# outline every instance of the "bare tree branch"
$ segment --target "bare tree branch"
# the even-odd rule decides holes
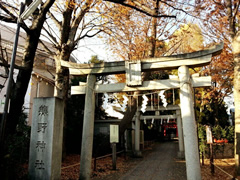
[[[2,2],[2,4],[8,7],[13,9],[18,12],[20,10],[16,7],[12,6],[12,5],[5,2]]]
[[[54,35],[52,34],[44,27],[43,28],[49,37],[48,37],[44,35],[43,36],[47,37],[54,45],[55,43],[55,47],[57,43],[58,45],[58,42],[56,38],[57,37],[52,36]],[[48,25],[47,22],[46,24]]]
[[[13,14],[5,7],[4,8],[3,4],[0,3],[0,9],[2,9],[6,14],[10,15],[9,17],[0,15],[0,20],[5,21],[3,22],[13,23],[17,23],[18,18]],[[30,33],[30,30],[29,29],[24,22],[21,22],[21,27],[27,32],[25,33]],[[14,7],[10,6],[8,6],[12,8]]]
[[[156,15],[154,10],[151,10],[145,6],[143,6],[139,3],[139,5],[141,5],[140,7],[138,7],[128,4],[123,1],[119,0],[104,0],[107,1],[122,5],[126,7],[128,7],[140,12],[152,17],[161,18],[161,17],[172,18],[176,18],[176,16],[172,15]],[[137,4],[139,2],[133,1],[131,1],[135,3],[133,4]],[[144,9],[139,9],[142,8]]]
[[[59,22],[55,16],[49,11],[48,14],[56,25],[58,28],[60,32],[61,29],[61,22]]]
[[[17,17],[8,10],[3,4],[4,3],[0,3],[0,8],[13,19],[16,20],[17,20]]]
[[[184,10],[183,9],[177,8],[170,4],[164,1],[161,1],[161,3],[163,3],[172,8],[175,10],[183,12],[190,16],[196,17],[195,16]]]
[[[15,64],[14,67],[16,69],[27,70],[30,69],[22,66],[19,66]],[[0,66],[2,66],[8,68],[10,67],[10,64],[6,64],[2,62],[1,63],[0,61]],[[2,61],[3,60],[1,56],[0,59]]]
[[[52,56],[56,54],[50,50],[43,41],[39,39],[39,41],[40,43],[47,52],[48,54]]]
[[[71,28],[70,37],[69,35],[69,40],[73,42],[78,28],[79,23],[80,23],[84,16],[89,10],[91,6],[92,0],[87,0],[85,4],[81,9],[81,10],[78,15],[77,15],[75,20],[73,22]]]
[[[98,27],[102,28],[105,24],[108,24],[106,23],[105,23],[97,25],[96,25],[92,22],[96,20],[100,17],[96,17],[94,18],[89,22],[86,24],[85,25],[85,21],[84,17],[82,20],[82,25],[81,30],[78,35],[78,36],[74,41],[76,42],[84,38],[85,37],[89,37],[91,36],[86,36],[86,34],[87,34],[95,28]],[[82,36],[83,32],[88,28],[90,29],[86,32],[85,31],[85,35]],[[102,32],[102,31],[103,30],[99,31]]]
[[[1,34],[0,35],[0,43],[1,57],[0,57],[2,61],[2,65],[3,64],[6,66],[8,63],[8,57],[6,49],[7,48],[3,49],[2,45],[2,41]],[[8,76],[9,72],[9,69],[6,67],[4,67],[5,71],[5,76]],[[4,56],[5,53],[5,57]],[[6,57],[6,59],[4,58]]]
[[[229,23],[229,27],[230,31],[229,33],[232,39],[233,39],[233,38],[235,35],[235,31],[236,29],[234,24],[234,20],[232,12],[232,2],[231,0],[227,0],[226,2],[227,10],[227,14]]]
[[[17,23],[17,19],[12,19],[12,18],[0,15],[0,20],[6,22],[13,23]]]
[[[222,6],[223,4],[220,3],[215,0],[213,0],[215,4]]]
[[[95,33],[91,35],[87,35],[89,34],[87,33],[79,38],[79,40],[80,40],[86,37],[90,38],[95,36],[101,32],[103,31],[101,30],[100,30]]]
[[[157,12],[156,11],[149,8],[143,4],[142,4],[135,0],[130,1],[133,2],[136,6],[140,7],[145,11],[153,15]]]
[[[237,15],[240,3],[240,1],[237,1],[237,3],[233,13],[233,19],[235,19],[236,15]]]
[[[34,22],[33,21],[32,29],[39,27],[37,26],[41,26],[40,24],[42,23],[38,23],[38,21],[42,21],[41,22],[45,21],[47,12],[48,12],[50,7],[51,7],[55,0],[47,0],[41,7],[39,15],[35,21],[37,22]]]

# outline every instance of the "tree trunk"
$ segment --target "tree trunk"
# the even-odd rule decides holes
[[[227,14],[229,25],[229,34],[232,39],[232,44],[234,60],[234,96],[235,116],[235,176],[240,175],[240,31],[238,31],[237,33],[235,23],[236,25],[236,16],[232,13],[236,11],[235,8],[237,7],[233,7],[232,0],[226,0],[226,4]]]
[[[126,112],[125,111],[124,116],[120,123],[120,135],[123,135],[124,131],[128,128],[131,127],[131,122],[136,112],[138,104],[137,105],[137,100],[139,92],[134,92],[134,93],[133,97],[128,105]]]
[[[9,116],[7,119],[6,128],[6,133],[11,133],[11,134],[16,132],[16,127],[18,123],[18,118],[19,118],[22,111],[25,96],[31,76],[31,75],[33,68],[34,58],[38,43],[38,40],[40,36],[41,29],[38,29],[33,33],[27,36],[27,44],[25,45],[26,49],[23,59],[23,63],[21,64],[27,69],[20,69],[17,78],[16,82],[12,89],[11,96]]]
[[[41,30],[46,19],[46,15],[49,9],[53,4],[55,0],[47,0],[41,9],[41,14],[40,14],[33,20],[32,27],[30,28],[27,36],[25,48],[25,52],[23,57],[22,66],[27,69],[20,69],[17,78],[17,80],[14,87],[13,87],[10,99],[11,99],[10,104],[9,117],[7,118],[6,127],[6,133],[12,133],[16,132],[16,127],[18,123],[18,119],[20,116],[24,102],[24,100],[28,86],[31,76],[36,50],[38,45],[38,41],[41,33]]]
[[[56,66],[56,71],[55,82],[54,97],[58,97],[65,100],[68,96],[69,84],[69,70],[66,68],[62,68],[60,63],[59,59],[61,59],[61,55],[60,57],[55,58]],[[67,60],[63,59],[66,61],[70,61],[67,59]]]
[[[70,50],[69,52],[61,53],[57,56],[55,57],[56,67],[55,85],[54,90],[54,96],[59,98],[62,99],[63,99],[63,107],[62,111],[64,111],[63,137],[63,145],[62,150],[63,148],[62,158],[64,159],[66,156],[66,133],[67,119],[66,106],[68,97],[69,85],[69,70],[66,68],[61,67],[60,59],[67,61],[69,61],[70,54]]]
[[[235,114],[235,159],[236,171],[237,175],[240,175],[240,134],[240,32],[238,32],[233,39],[232,46],[233,46],[234,62],[234,96]]]

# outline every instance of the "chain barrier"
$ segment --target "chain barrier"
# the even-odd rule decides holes
[[[221,171],[227,175],[233,179],[231,180],[239,180],[227,172],[222,169],[218,166],[213,163],[210,164],[212,164]],[[225,161],[225,163],[226,163],[226,162]],[[228,163],[227,162],[227,164],[228,164]]]
[[[61,170],[69,168],[80,165],[80,162],[78,163],[64,167],[61,168]],[[107,157],[112,156],[112,154],[108,154],[108,155],[101,156],[96,158],[96,160],[101,159]],[[124,152],[124,150],[120,151],[115,154],[119,154]],[[93,160],[94,160],[94,159],[93,158]]]

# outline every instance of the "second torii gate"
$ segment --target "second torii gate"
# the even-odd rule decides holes
[[[179,148],[178,154],[178,158],[183,159],[184,159],[184,144],[182,128],[182,122],[181,117],[180,106],[178,105],[169,105],[166,107],[161,106],[159,107],[153,107],[147,106],[146,111],[155,111],[155,115],[140,115],[140,117],[138,113],[136,113],[135,118],[135,151],[137,155],[139,150],[140,152],[140,120],[144,120],[156,118],[157,119],[166,119],[170,118],[173,119],[177,119],[178,140]],[[170,111],[174,110],[176,113],[172,115],[160,115],[160,111],[164,111],[162,110],[167,111],[165,110]],[[140,108],[139,108],[136,110],[140,112]],[[141,152],[138,153],[141,155]]]
[[[198,87],[211,86],[211,77],[191,77],[189,73],[189,68],[197,67],[206,65],[210,63],[211,57],[219,53],[223,47],[223,43],[213,48],[201,51],[185,54],[156,58],[146,59],[139,61],[128,61],[110,62],[95,64],[79,64],[61,61],[61,65],[70,69],[70,74],[79,76],[88,75],[87,80],[87,84],[78,86],[73,86],[71,89],[71,94],[86,94],[85,100],[84,119],[81,155],[80,179],[90,179],[91,170],[93,135],[94,125],[95,93],[114,92],[149,90],[160,90],[172,88],[180,88],[180,102],[183,130],[185,152],[187,176],[187,180],[201,180],[201,175],[196,126],[194,112],[192,87]],[[178,77],[173,79],[152,81],[141,81],[141,71],[154,71],[162,69],[175,69],[178,68]],[[106,84],[99,85],[95,84],[96,80],[96,75],[111,74],[126,73],[128,83]]]

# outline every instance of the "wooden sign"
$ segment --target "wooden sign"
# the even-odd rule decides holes
[[[210,126],[206,126],[206,130],[207,142],[208,144],[212,144],[213,142],[212,134],[211,127]]]
[[[118,143],[119,141],[119,125],[110,125],[110,143]]]

